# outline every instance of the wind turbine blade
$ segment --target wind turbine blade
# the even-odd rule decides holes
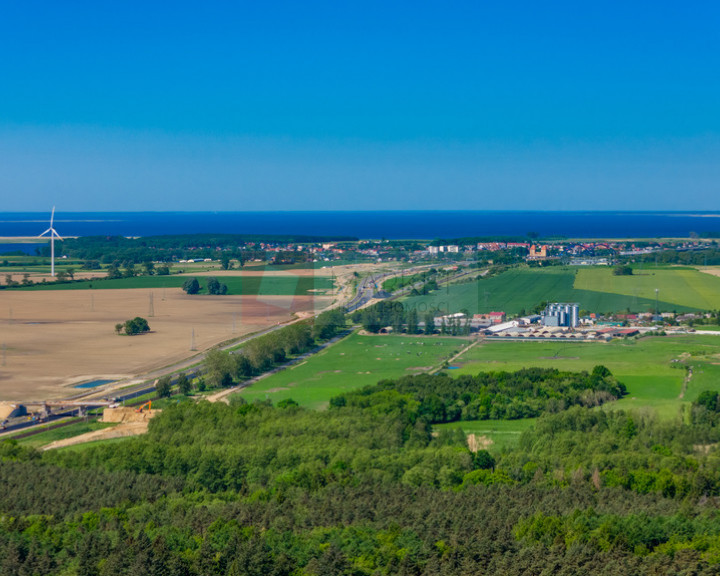
[[[55,237],[56,238],[60,240],[65,240],[53,229],[52,228],[52,233]]]
[[[54,229],[50,228],[46,230],[46,231],[39,235],[39,237],[43,236],[49,232],[50,232]]]
[[[54,205],[51,214],[50,228],[52,229],[53,225],[54,217],[55,207]]]

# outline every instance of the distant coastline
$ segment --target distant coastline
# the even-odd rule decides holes
[[[65,236],[111,235],[132,236],[204,233],[294,234],[313,235],[347,235],[371,239],[396,239],[409,238],[424,239],[487,236],[528,236],[576,238],[632,238],[687,237],[693,234],[720,233],[720,212],[639,212],[617,211],[600,212],[584,211],[410,211],[204,212],[65,212],[58,208],[55,223],[58,232]],[[49,219],[49,212],[0,212],[0,237],[29,237],[43,232]]]

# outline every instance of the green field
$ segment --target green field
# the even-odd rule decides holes
[[[439,365],[443,360],[467,345],[467,340],[458,338],[443,338],[415,336],[366,336],[355,333],[311,357],[307,361],[259,381],[240,393],[247,401],[270,399],[273,403],[290,397],[302,405],[314,408],[323,408],[331,398],[344,392],[376,383],[380,380],[418,373],[422,369]]]
[[[556,368],[570,371],[589,370],[599,363],[607,366],[619,380],[627,386],[629,394],[611,406],[628,409],[648,407],[657,411],[662,417],[673,417],[678,415],[682,405],[695,399],[701,391],[707,389],[720,391],[720,336],[689,335],[668,337],[651,337],[638,340],[615,340],[609,343],[553,342],[512,342],[506,341],[486,342],[471,349],[456,361],[459,370],[453,370],[453,374],[474,374],[481,371],[500,370],[513,371],[531,366]],[[674,367],[673,359],[682,360],[693,367],[693,375],[681,400],[685,371]]]
[[[532,366],[549,367],[572,371],[591,370],[597,364],[606,365],[629,390],[626,397],[608,406],[629,409],[652,409],[665,418],[679,417],[682,407],[696,398],[705,389],[720,391],[720,336],[685,335],[669,337],[650,337],[637,340],[616,340],[609,343],[500,341],[486,342],[472,348],[456,361],[450,375],[475,374],[481,371],[502,370],[512,371]],[[311,408],[323,408],[331,397],[381,380],[419,372],[419,368],[437,365],[468,342],[462,339],[397,336],[365,336],[355,333],[302,363],[258,382],[240,393],[248,401],[270,399],[273,403],[289,398]],[[530,425],[526,421],[504,422],[482,421],[449,424],[465,431],[489,436],[499,448],[516,439],[517,433]],[[684,365],[693,366],[693,376],[683,393],[685,374]]]
[[[615,276],[610,268],[588,267],[579,270],[573,286],[577,289],[594,291],[622,295],[645,301],[655,299],[655,289],[659,289],[658,296],[660,300],[686,307],[704,310],[712,310],[720,308],[720,278],[704,273],[692,268],[635,268],[632,276]]]
[[[48,430],[19,440],[19,443],[27,446],[38,447],[44,446],[55,441],[77,436],[85,433],[110,427],[116,425],[112,423],[105,423],[97,421],[79,421],[65,426]]]
[[[50,258],[24,255],[10,255],[0,253],[0,274],[12,274],[16,276],[21,275],[26,272],[31,273],[50,273]],[[56,271],[65,270],[72,268],[75,272],[80,271],[83,261],[75,259],[57,259],[55,263]]]
[[[332,290],[332,278],[326,276],[302,277],[290,275],[286,276],[269,276],[242,276],[218,277],[218,280],[228,286],[228,295],[303,295],[312,294],[314,290],[323,291]],[[140,276],[131,278],[113,279],[106,279],[56,284],[37,284],[33,286],[24,288],[16,288],[12,290],[85,290],[94,289],[181,288],[183,284],[190,276],[170,275],[172,276]],[[208,277],[197,277],[203,289],[200,293],[204,293]]]
[[[515,268],[494,277],[444,287],[428,295],[406,298],[404,302],[408,308],[416,308],[420,312],[433,308],[447,312],[456,312],[464,309],[471,313],[487,312],[497,310],[513,314],[530,310],[542,301],[578,302],[584,310],[602,313],[630,310],[637,312],[655,310],[655,288],[659,289],[659,311],[685,312],[720,308],[720,278],[689,269],[679,268],[667,268],[639,271],[637,276],[613,276],[611,268],[559,267],[541,268]]]

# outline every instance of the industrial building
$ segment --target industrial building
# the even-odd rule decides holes
[[[549,326],[561,327],[561,326],[574,328],[578,326],[579,322],[579,304],[575,303],[549,303],[542,315],[542,325]]]

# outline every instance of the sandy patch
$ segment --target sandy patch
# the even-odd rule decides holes
[[[119,424],[110,428],[103,429],[90,432],[73,437],[53,442],[43,448],[43,450],[48,450],[85,443],[116,438],[128,437],[143,434],[147,432],[149,423],[148,421],[139,421]]]
[[[698,267],[698,270],[701,272],[712,275],[718,277],[720,277],[720,267]]]
[[[475,453],[481,450],[487,450],[495,442],[488,437],[484,435],[468,434],[467,439],[468,447],[470,451]]]
[[[71,386],[86,380],[131,378],[192,356],[191,345],[193,331],[195,347],[199,352],[221,342],[289,320],[298,312],[308,315],[329,303],[330,299],[308,296],[188,296],[180,288],[161,290],[141,289],[123,290],[0,291],[0,400],[33,400],[63,397],[79,392]],[[136,336],[117,336],[113,326],[135,316],[146,317],[152,333]],[[154,315],[150,314],[151,296]]]

